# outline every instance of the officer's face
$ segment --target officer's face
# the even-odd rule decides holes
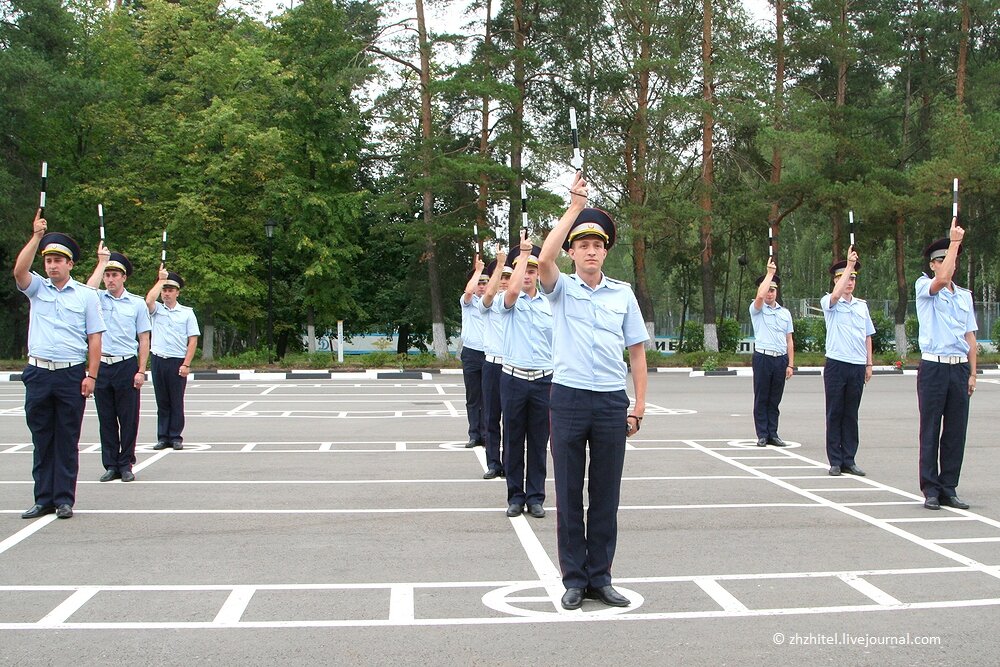
[[[476,288],[476,292],[475,292],[477,296],[481,296],[485,294],[487,283],[483,282],[479,282]]]
[[[505,275],[506,276],[501,277],[499,284],[499,291],[505,291],[508,289],[509,281],[509,276]]]
[[[537,266],[529,265],[526,269],[523,281],[524,288],[535,288],[538,275]]]
[[[772,285],[768,290],[764,298],[764,302],[772,307],[775,304],[777,295],[777,288]]]
[[[106,289],[114,295],[119,296],[123,289],[126,277],[125,277],[124,273],[117,269],[106,269],[103,275],[103,279]]]
[[[56,253],[49,253],[44,256],[44,263],[46,274],[54,284],[61,285],[67,281],[74,264],[72,260],[63,255]]]
[[[172,286],[164,286],[161,291],[162,302],[168,307],[173,307],[176,305],[179,292],[179,288]]]
[[[574,262],[578,273],[589,273],[600,272],[607,254],[607,250],[603,239],[596,237],[586,237],[573,241],[568,253]]]
[[[848,280],[845,287],[845,294],[850,295],[852,294],[856,285],[856,278],[852,275]]]

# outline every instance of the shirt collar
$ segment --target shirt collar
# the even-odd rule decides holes
[[[580,286],[592,291],[595,292],[603,287],[609,289],[617,289],[618,285],[608,280],[606,275],[602,272],[600,280],[596,287],[592,288],[584,282],[580,276],[576,273],[571,274],[571,278],[577,282]]]

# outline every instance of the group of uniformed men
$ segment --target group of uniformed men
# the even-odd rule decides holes
[[[79,464],[79,440],[87,397],[95,396],[105,472],[99,481],[133,481],[140,398],[148,358],[152,353],[152,377],[157,404],[157,442],[153,449],[183,449],[184,389],[200,332],[193,310],[176,302],[184,281],[161,265],[157,282],[143,299],[128,292],[124,285],[133,272],[133,265],[123,254],[109,251],[102,241],[97,248],[98,264],[85,286],[72,278],[71,272],[82,253],[76,241],[66,234],[49,231],[39,209],[34,219],[32,236],[17,257],[13,273],[18,289],[29,298],[28,363],[21,376],[25,387],[25,412],[33,443],[34,505],[20,515],[26,520],[54,513],[61,519],[72,518]],[[46,278],[30,271],[36,253],[42,255]],[[106,289],[96,290],[102,278]]]
[[[557,530],[559,560],[566,591],[560,602],[565,609],[578,609],[586,596],[612,606],[628,606],[631,602],[611,585],[611,568],[617,541],[617,519],[626,437],[638,431],[644,414],[647,378],[644,344],[649,337],[631,286],[605,276],[602,265],[617,236],[614,222],[606,212],[588,206],[588,183],[579,173],[572,184],[570,206],[539,248],[523,235],[519,246],[507,254],[500,252],[488,271],[478,256],[461,300],[463,319],[463,364],[469,423],[469,447],[485,444],[488,469],[483,478],[506,477],[508,517],[517,517],[526,510],[534,518],[545,517],[546,446],[550,439],[558,507]],[[574,260],[574,274],[561,274],[555,262],[561,248]],[[635,396],[633,410],[625,390],[628,369],[621,353],[628,348]],[[584,477],[588,479],[588,510],[584,516]]]
[[[919,483],[926,509],[939,510],[942,505],[966,510],[970,506],[956,494],[964,455],[970,398],[975,393],[977,359],[976,322],[971,292],[955,284],[953,279],[965,232],[953,218],[948,237],[934,241],[923,251],[930,270],[917,279],[915,287],[921,357],[917,378],[919,420]],[[866,302],[853,295],[860,266],[857,252],[851,246],[847,259],[835,263],[829,268],[834,281],[833,291],[820,300],[826,323],[826,359],[823,372],[826,406],[826,447],[830,475],[867,475],[855,462],[860,442],[858,414],[863,391],[872,374],[873,358],[872,338],[875,328]],[[789,311],[776,302],[779,280],[774,259],[769,259],[766,274],[757,279],[758,291],[750,309],[755,341],[753,359],[754,417],[758,446],[787,446],[777,433],[779,407],[786,380],[792,377],[794,369],[793,325]]]

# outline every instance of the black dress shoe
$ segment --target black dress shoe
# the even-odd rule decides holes
[[[506,511],[506,516],[510,517],[514,517],[519,516],[523,513],[524,505],[516,504],[510,504]]]
[[[506,476],[505,471],[502,469],[500,469],[498,474],[500,478],[505,478]]]
[[[927,496],[923,504],[924,508],[931,510],[941,510],[941,505],[937,496]]]
[[[135,480],[135,474],[130,470],[122,470],[121,473],[121,478],[122,482],[131,482]]]
[[[963,501],[957,496],[941,496],[939,503],[940,505],[966,510],[970,508],[970,505]]]
[[[866,476],[866,473],[856,465],[852,465],[848,466],[842,466],[842,472],[853,475],[858,476]]]
[[[528,512],[532,517],[539,518],[543,518],[546,514],[545,510],[541,504],[532,504],[528,506]]]
[[[609,606],[620,607],[625,607],[630,606],[630,600],[616,591],[611,584],[596,588],[587,588],[586,597],[590,599],[596,599]]]
[[[500,476],[500,471],[495,469],[490,469],[483,474],[483,479],[492,479],[496,478]]]
[[[584,589],[582,588],[571,587],[566,590],[561,599],[560,603],[563,608],[569,610],[574,610],[581,607],[584,597]]]
[[[31,519],[51,514],[57,510],[54,506],[45,506],[36,504],[21,514],[21,518],[26,519]]]
[[[759,438],[756,443],[756,446],[761,447],[765,447],[767,444],[767,438]]]
[[[786,447],[787,443],[778,436],[774,435],[768,439],[768,443],[774,446],[779,447]]]
[[[830,476],[840,476],[842,471],[841,466],[830,466],[828,473]]]
[[[100,482],[108,482],[121,477],[118,471],[113,469],[108,469],[99,479]]]
[[[72,518],[73,514],[73,508],[68,504],[59,505],[55,512],[58,519],[65,519]]]
[[[151,448],[154,450],[161,450],[165,449],[171,445],[165,440],[160,440]]]
[[[172,449],[175,450],[183,450],[183,443],[180,441],[173,441],[171,444]]]

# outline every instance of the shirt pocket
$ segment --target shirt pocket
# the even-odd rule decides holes
[[[69,327],[76,331],[86,331],[86,303],[81,299],[70,298],[65,300],[56,302],[58,317]]]
[[[571,291],[567,291],[567,297],[564,301],[565,312],[567,317],[586,322],[589,326],[593,321],[594,317],[594,306],[591,300],[584,295]]]
[[[612,304],[595,304],[595,314],[597,326],[602,329],[620,334],[623,330],[624,324],[624,319],[627,311],[626,307]]]

